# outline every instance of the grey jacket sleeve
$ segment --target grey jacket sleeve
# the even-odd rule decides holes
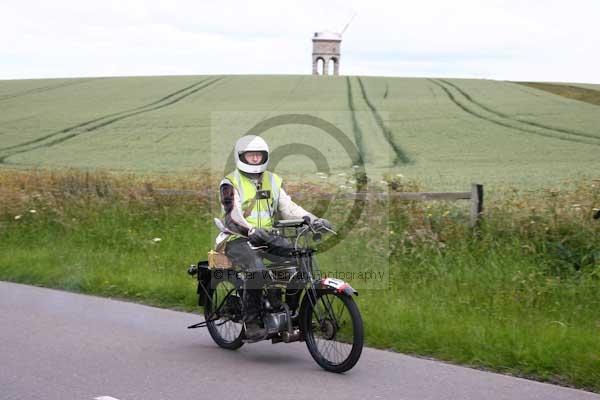
[[[287,194],[283,188],[281,188],[279,196],[278,209],[281,215],[282,219],[299,219],[305,216],[309,216],[311,222],[318,218],[307,211],[297,204],[292,201],[291,197]]]

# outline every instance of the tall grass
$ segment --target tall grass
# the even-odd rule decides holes
[[[459,204],[404,202],[371,202],[366,219],[354,228],[359,234],[318,257],[324,270],[344,265],[354,272],[373,267],[374,260],[389,259],[389,284],[370,290],[361,290],[357,299],[365,320],[367,344],[533,378],[600,391],[600,222],[592,219],[593,209],[600,206],[600,180],[565,183],[559,187],[529,192],[507,188],[490,194],[481,226],[474,231],[467,226],[467,210]],[[176,177],[111,175],[107,173],[3,171],[0,175],[0,279],[130,299],[151,304],[187,310],[196,310],[195,282],[185,274],[186,265],[203,257],[212,241],[211,221],[214,199],[204,196],[160,196],[151,187],[204,189],[215,183],[201,176]],[[388,190],[409,191],[420,189],[418,183],[388,177]],[[313,193],[324,188],[293,181],[289,186],[290,193]],[[327,216],[340,224],[346,207],[333,204]],[[308,201],[304,206],[315,207],[316,203]],[[384,234],[390,241],[376,240]]]

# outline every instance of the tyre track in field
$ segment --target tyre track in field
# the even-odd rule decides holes
[[[105,78],[89,78],[85,79],[81,79],[74,82],[64,82],[59,84],[43,86],[41,87],[35,88],[20,92],[0,96],[0,102],[3,101],[31,94],[40,93],[57,89],[70,86],[77,85],[83,83],[88,82],[95,79],[107,79]]]
[[[81,128],[87,125],[90,125],[108,118],[114,117],[146,108],[166,99],[170,98],[174,95],[181,93],[191,88],[206,82],[209,79],[207,78],[193,84],[170,94],[157,101],[130,109],[109,114],[87,121],[63,129],[38,138],[15,145],[2,148],[0,148],[0,151],[9,150],[41,142],[45,140],[63,133],[67,133],[76,129]]]
[[[118,121],[141,114],[154,111],[175,104],[191,95],[211,86],[225,78],[219,77],[217,78],[210,78],[202,80],[170,94],[154,102],[128,110],[110,114],[66,128],[43,137],[16,145],[0,149],[0,151],[15,150],[15,151],[0,156],[0,164],[5,162],[6,158],[19,154],[27,152],[44,147],[51,147],[86,133],[92,132]],[[68,135],[57,138],[48,142],[43,141],[65,133],[69,133]]]
[[[530,121],[517,119],[509,115],[493,109],[472,98],[466,91],[455,84],[444,79],[439,79],[439,81],[443,82],[457,90],[461,94],[470,102],[478,106],[492,114],[497,115],[498,117],[519,123],[539,128],[582,137],[600,140],[599,136],[567,129],[561,128]]]
[[[189,96],[198,92],[214,84],[223,79],[224,78],[216,78],[187,92],[180,96],[164,104],[160,104],[152,107],[146,105],[146,108],[120,116],[114,118],[89,128],[85,129],[86,132],[90,132],[101,128],[111,124],[129,117],[153,111],[164,108],[177,103],[182,100]]]
[[[360,77],[357,77],[358,82],[362,93],[362,97],[370,110],[376,123],[380,129],[389,145],[392,147],[396,155],[394,162],[394,166],[399,163],[407,164],[411,163],[411,160],[403,149],[393,140],[393,136],[391,132],[385,124],[379,112],[369,99],[366,90],[362,81]]]
[[[302,83],[305,79],[305,76],[300,76],[298,80],[293,86],[284,96],[283,100],[276,102],[260,121],[259,123],[264,121],[270,117],[274,113],[280,110],[283,106],[287,104],[292,96]]]
[[[470,108],[458,100],[446,86],[437,80],[433,79],[427,79],[431,82],[442,89],[454,104],[466,113],[479,119],[481,119],[493,124],[514,130],[560,140],[565,141],[585,144],[590,145],[600,145],[600,143],[590,141],[576,138],[560,136],[551,133],[538,131],[523,127],[518,127],[503,121],[499,121]],[[516,121],[510,120],[511,123]],[[470,104],[474,106],[474,103]]]
[[[296,91],[304,81],[306,77],[307,76],[301,76],[298,80],[298,81],[288,92],[285,96],[285,98],[275,106],[271,112],[280,110],[284,105],[288,103],[291,98]]]
[[[438,94],[436,92],[435,88],[430,84],[428,84],[427,87],[430,93],[436,104],[439,104],[440,100],[439,102]],[[442,116],[441,118],[443,118]]]
[[[356,108],[354,103],[350,77],[346,77],[348,106],[350,110],[351,114],[353,134],[355,139],[355,142],[358,148],[359,160],[358,160],[363,166],[366,162],[366,153],[364,145],[362,138],[362,131],[359,126],[356,116]]]

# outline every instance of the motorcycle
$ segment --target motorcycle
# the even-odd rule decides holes
[[[200,261],[188,269],[188,273],[198,279],[197,290],[200,304],[204,309],[204,321],[187,327],[191,329],[206,327],[215,343],[224,349],[235,350],[248,343],[270,339],[272,343],[304,341],[313,359],[325,370],[338,373],[350,370],[358,361],[362,352],[364,337],[362,318],[354,298],[359,293],[343,280],[321,277],[315,255],[316,250],[310,246],[311,240],[319,241],[323,233],[336,233],[327,227],[314,227],[305,219],[292,220],[281,220],[270,229],[270,234],[282,236],[294,244],[289,259],[267,264],[260,305],[260,321],[264,327],[265,335],[260,340],[246,338],[244,318],[247,306],[248,274],[238,267],[225,267],[204,261]],[[222,224],[216,223],[221,229]]]

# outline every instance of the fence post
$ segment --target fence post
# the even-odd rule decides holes
[[[145,189],[148,195],[149,194],[153,194],[154,192],[153,184],[150,182],[145,182],[144,185]]]
[[[471,201],[470,224],[472,228],[478,225],[483,211],[483,185],[474,183],[473,182],[471,192]]]

